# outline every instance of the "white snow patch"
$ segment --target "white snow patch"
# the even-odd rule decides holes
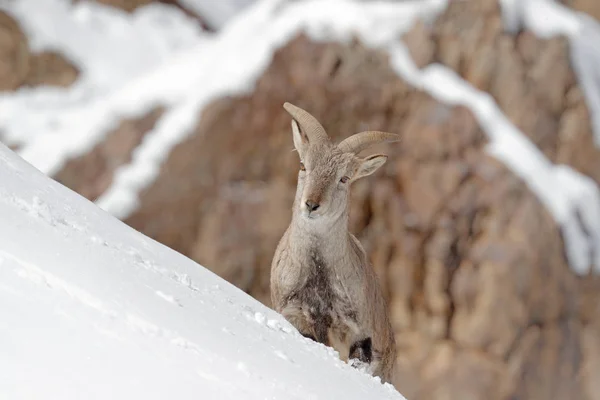
[[[63,399],[198,399],[323,399],[404,399],[393,388],[339,360],[331,350],[303,338],[284,318],[196,263],[134,230],[75,193],[47,177],[0,144],[0,242],[2,246],[0,257],[0,399],[42,398]],[[175,299],[181,304],[173,308]],[[30,212],[42,208],[42,213]],[[272,329],[276,325],[287,329]]]
[[[560,35],[565,36],[569,39],[571,63],[578,78],[579,84],[585,94],[590,114],[592,128],[596,145],[600,148],[600,24],[594,19],[584,13],[574,11],[553,0],[501,0],[505,28],[510,31],[515,32],[523,27],[532,31],[541,38],[549,38]]]
[[[184,75],[177,75],[178,54],[185,54],[188,60],[197,56],[197,50],[209,36],[203,33],[196,21],[186,16],[178,9],[157,3],[141,7],[131,14],[94,2],[81,1],[74,4],[69,0],[21,0],[2,3],[0,7],[16,18],[26,33],[34,51],[55,50],[70,59],[81,72],[79,79],[70,88],[37,87],[0,94],[0,131],[4,142],[21,146],[20,154],[50,176],[55,173],[67,159],[87,152],[122,118],[140,115],[157,105],[170,103],[183,84],[178,83]],[[161,75],[151,73],[168,61],[165,69],[160,71],[167,74],[168,82],[161,80]],[[145,80],[138,81],[140,76],[146,76]],[[148,90],[155,95],[147,96]]]
[[[173,296],[162,292],[163,291],[158,290],[154,293],[156,293],[156,295],[168,302],[174,305],[180,306],[180,307],[184,306],[179,302],[180,301]]]
[[[181,0],[181,4],[205,19],[210,28],[217,29],[223,28],[227,22],[242,11],[246,7],[255,2],[255,0]]]

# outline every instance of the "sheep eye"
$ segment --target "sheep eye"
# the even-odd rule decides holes
[[[303,162],[300,162],[300,171],[305,171],[306,169]]]
[[[347,183],[349,179],[349,177],[347,176],[343,176],[340,180],[340,182],[345,183]]]

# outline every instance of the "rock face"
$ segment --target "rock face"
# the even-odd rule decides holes
[[[562,3],[578,11],[586,13],[591,16],[600,21],[600,3],[594,0],[561,0],[561,4]]]
[[[36,86],[45,85],[66,87],[72,84],[77,79],[79,72],[63,55],[53,52],[31,53],[26,37],[16,21],[6,13],[0,10],[0,91],[14,90],[22,86]]]
[[[390,154],[389,161],[381,172],[354,185],[351,227],[367,248],[390,304],[399,350],[396,386],[410,399],[502,399],[597,398],[585,393],[593,381],[582,379],[586,366],[597,361],[598,352],[583,350],[598,344],[591,332],[595,332],[580,314],[580,284],[567,267],[561,235],[554,221],[522,181],[482,150],[487,141],[471,113],[463,108],[445,106],[407,85],[389,68],[385,55],[355,45],[315,44],[301,36],[277,53],[252,95],[218,100],[205,110],[195,133],[173,150],[155,183],[141,194],[141,206],[126,222],[202,263],[269,305],[268,273],[274,249],[290,218],[298,160],[292,149],[289,118],[280,106],[287,100],[313,112],[336,141],[364,128],[402,132],[402,144],[382,145],[370,151]]]
[[[30,62],[28,46],[26,37],[14,19],[4,12],[0,10],[0,90],[13,90],[19,87],[24,81],[29,71],[29,66]]]
[[[554,162],[569,165],[600,183],[600,153],[596,149],[585,99],[570,65],[567,38],[539,39],[532,32],[524,31],[515,36],[504,33],[499,4],[495,1],[487,0],[480,2],[450,2],[447,10],[430,31],[418,25],[407,36],[407,43],[414,57],[423,65],[433,62],[442,63],[455,71],[474,86],[491,94],[507,117],[530,138],[547,157]]]
[[[277,52],[251,94],[218,99],[205,108],[194,131],[170,153],[155,181],[140,194],[140,207],[125,220],[130,226],[195,259],[269,306],[269,268],[276,245],[290,221],[298,163],[292,144],[289,116],[281,106],[287,100],[313,113],[337,142],[357,131],[373,129],[402,133],[401,143],[375,146],[368,153],[382,152],[389,155],[388,163],[377,173],[354,184],[350,227],[365,246],[389,303],[398,347],[396,386],[410,400],[521,399],[600,399],[600,278],[577,277],[569,270],[559,227],[523,181],[485,152],[486,137],[469,109],[442,104],[404,82],[391,69],[386,55],[358,44],[315,43],[300,35]],[[474,2],[455,1],[431,28],[419,23],[404,38],[415,61],[421,67],[435,61],[449,66],[473,85],[490,93],[510,120],[524,132],[551,161],[570,165],[600,183],[600,151],[593,145],[588,110],[569,63],[567,42],[563,39],[542,40],[525,31],[514,36],[503,33],[498,4],[493,0]],[[128,161],[131,153],[161,116],[162,109],[156,109],[139,119],[124,122],[90,153],[69,163],[55,178],[93,200],[107,188],[117,167]]]
[[[67,87],[74,83],[78,77],[80,71],[61,55],[57,53],[48,51],[31,55],[29,72],[24,83],[27,86],[34,86],[47,85],[52,86]]]

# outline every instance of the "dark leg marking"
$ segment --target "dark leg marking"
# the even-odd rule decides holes
[[[306,333],[301,333],[303,337],[310,339],[314,341],[316,341],[316,339],[313,335]]]
[[[370,364],[372,360],[372,341],[370,337],[356,342],[350,347],[349,355],[349,359],[357,359],[362,362]]]

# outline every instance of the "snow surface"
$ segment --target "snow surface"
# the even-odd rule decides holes
[[[184,0],[180,0],[181,4],[204,18],[209,26],[214,29],[222,29],[228,21],[235,16],[246,7],[255,2],[255,0]]]
[[[392,386],[355,369],[339,360],[333,350],[304,338],[282,317],[191,260],[134,230],[75,193],[50,179],[0,144],[0,287],[0,398],[13,400],[28,399],[381,399],[404,399]]]
[[[529,29],[541,38],[549,38],[557,36],[566,36],[569,40],[572,65],[585,96],[590,113],[591,122],[596,146],[600,147],[600,25],[595,19],[584,13],[575,11],[553,0],[501,0],[505,28],[509,31],[515,32],[522,28]]]

